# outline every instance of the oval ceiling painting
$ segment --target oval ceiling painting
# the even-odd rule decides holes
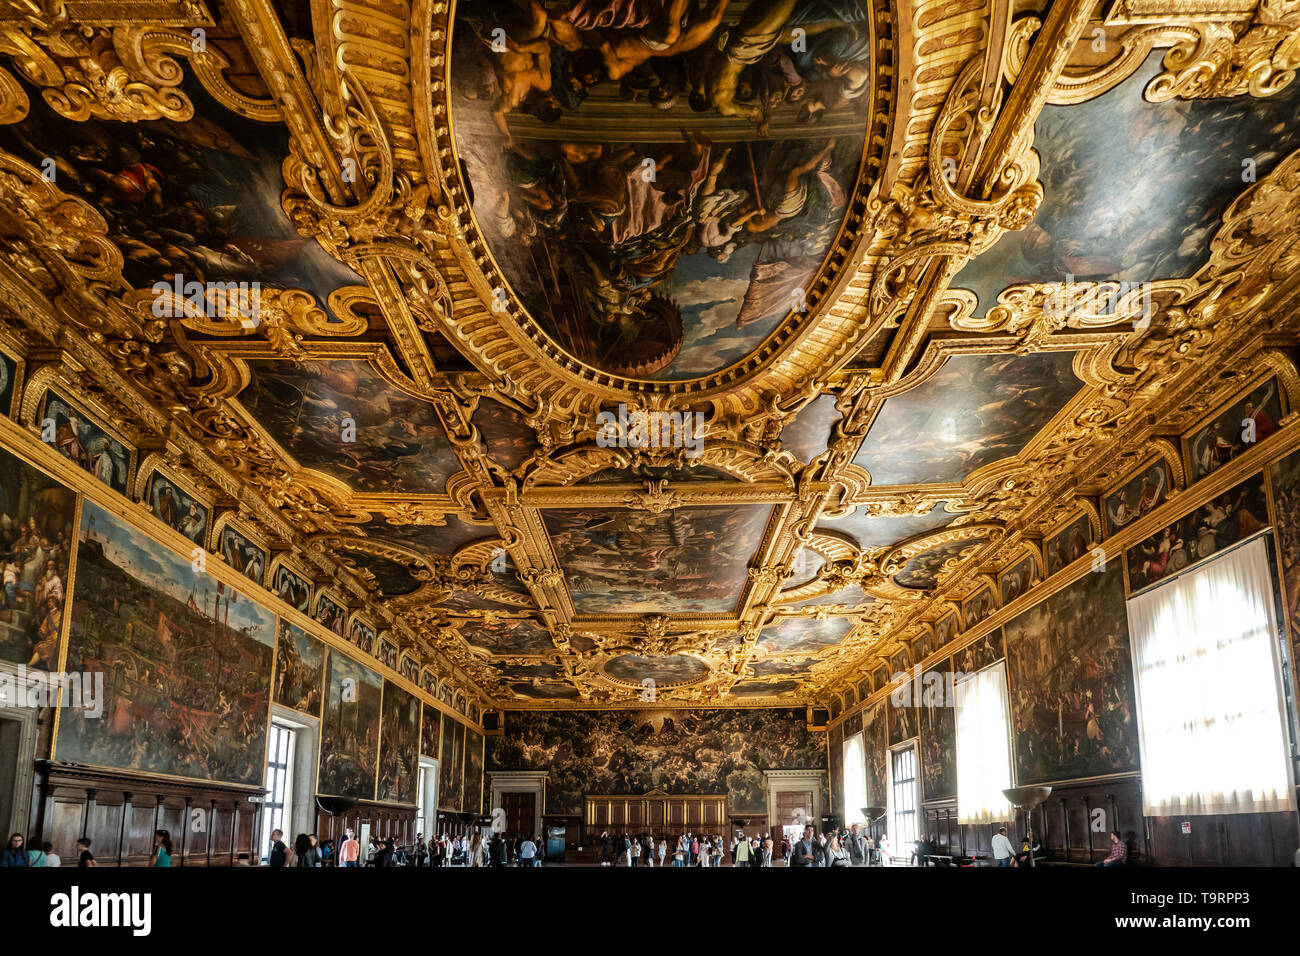
[[[572,357],[604,372],[640,379],[681,380],[704,376],[744,360],[791,311],[800,309],[842,223],[861,167],[871,92],[869,0],[489,0],[457,4],[452,51],[452,122],[478,223],[503,274],[529,314]]]
[[[682,684],[699,679],[708,673],[709,667],[702,659],[689,655],[648,656],[625,654],[612,659],[605,664],[604,670],[607,675],[617,680],[638,685],[647,680],[660,685]]]

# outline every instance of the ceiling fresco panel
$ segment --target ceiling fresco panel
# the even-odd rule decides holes
[[[854,462],[871,474],[874,485],[958,482],[983,465],[1017,454],[1074,396],[1083,385],[1072,370],[1073,352],[1047,352],[1021,356],[1000,354],[950,356],[941,368],[924,382],[885,402]]]
[[[78,123],[58,114],[41,97],[33,97],[30,114],[21,126],[0,126],[0,147],[39,167],[49,158],[60,186],[105,211],[110,235],[124,254],[124,277],[135,287],[150,287],[156,282],[256,282],[268,286],[305,289],[324,307],[329,294],[341,286],[361,284],[360,276],[327,254],[318,243],[299,234],[280,206],[283,179],[280,168],[289,139],[284,126],[250,122],[220,107],[197,82],[187,81],[182,88],[195,105],[195,116],[184,123],[162,118],[139,123],[119,123],[95,119]]]
[[[1223,207],[1254,177],[1261,177],[1300,145],[1300,85],[1291,84],[1273,97],[1234,97],[1147,102],[1142,91],[1160,70],[1162,53],[1156,53],[1122,85],[1081,105],[1045,107],[1036,125],[1034,146],[1042,156],[1045,199],[1033,223],[1020,232],[1007,232],[993,248],[958,273],[952,285],[977,292],[981,315],[1007,286],[1024,283],[1113,280],[1140,282],[1189,276],[1204,262]]]
[[[939,502],[925,514],[900,516],[892,515],[874,515],[866,505],[860,505],[847,516],[829,518],[824,516],[818,520],[818,529],[830,529],[850,535],[861,549],[889,547],[921,534],[939,530],[956,518],[957,514],[947,511],[945,502]]]
[[[443,493],[447,478],[461,469],[432,405],[405,393],[383,379],[367,362],[336,359],[301,364],[275,360],[250,361],[250,384],[239,396],[242,404],[290,454],[306,467],[315,468],[346,483],[356,492],[383,492]]]
[[[545,512],[544,520],[578,614],[693,612],[727,613],[735,609],[747,577],[747,569],[773,509],[759,504],[724,507],[681,508],[658,514],[618,508],[601,511],[561,510]]]
[[[862,163],[871,86],[870,11],[867,0],[718,0],[702,5],[675,0],[670,3],[575,3],[563,11],[533,6],[527,14],[506,2],[460,5],[453,31],[452,122],[474,198],[474,214],[516,295],[553,341],[580,362],[627,377],[692,378],[724,368],[750,354],[787,314],[804,309],[808,290],[840,228]],[[505,50],[493,51],[492,30],[505,30]]]
[[[759,637],[759,650],[768,655],[787,655],[812,652],[837,644],[852,630],[854,620],[843,617],[831,617],[820,621],[813,618],[789,618],[765,627]]]

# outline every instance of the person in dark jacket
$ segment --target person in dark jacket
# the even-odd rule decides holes
[[[382,848],[376,853],[373,865],[376,867],[390,867],[394,866],[395,842],[392,837],[388,837],[383,842]]]
[[[279,829],[274,829],[271,834],[271,846],[268,861],[269,867],[284,867],[286,862],[287,848],[283,841],[283,831]]]
[[[0,867],[25,867],[29,865],[28,855],[24,843],[24,837],[19,833],[14,833],[9,842],[0,855]]]
[[[820,843],[816,839],[813,825],[807,825],[804,829],[804,836],[793,846],[789,862],[790,867],[816,867],[821,865],[823,853]]]
[[[507,862],[507,857],[506,842],[500,833],[494,833],[489,848],[489,858],[493,867],[505,867]]]

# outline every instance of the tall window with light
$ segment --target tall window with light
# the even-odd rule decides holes
[[[1008,697],[1004,662],[1001,661],[957,682],[955,686],[955,704],[958,819],[961,824],[984,824],[1011,819],[1012,810],[1002,791],[1012,786],[1010,754]]]
[[[268,742],[268,752],[262,835],[262,852],[265,857],[269,853],[270,835],[275,829],[286,830],[292,818],[292,805],[293,755],[296,735],[293,729],[285,725],[272,722]]]
[[[844,808],[844,822],[847,827],[855,823],[865,823],[861,810],[867,803],[864,734],[860,732],[845,739],[843,752]]]
[[[1268,559],[1269,538],[1262,535],[1128,601],[1142,762],[1144,812],[1150,816],[1275,812],[1295,809],[1288,726],[1275,611],[1274,577]]]

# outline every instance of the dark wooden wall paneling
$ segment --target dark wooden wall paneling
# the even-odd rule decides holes
[[[99,865],[147,866],[152,851],[154,831],[167,828],[173,842],[173,866],[231,866],[239,853],[254,854],[261,804],[248,802],[256,789],[222,787],[53,766],[39,773],[35,786],[33,840],[49,840],[67,865],[75,865],[78,856],[76,842],[83,834],[91,839],[91,851]],[[192,809],[203,809],[205,829],[200,832],[191,831]]]
[[[369,823],[371,834],[383,839],[391,836],[399,847],[413,845],[416,837],[416,809],[411,807],[367,802],[359,802],[355,807],[345,813],[336,816],[318,810],[316,829],[319,841],[332,840],[336,848],[346,829],[350,826],[359,837],[363,823]],[[362,860],[364,861],[366,848],[362,846]],[[430,835],[426,832],[426,841]]]
[[[1130,865],[1182,866],[1289,866],[1300,842],[1295,813],[1271,813],[1181,817],[1143,817],[1140,779],[1129,777],[1107,781],[1064,784],[1055,787],[1045,803],[1033,812],[1033,826],[1054,864],[1093,864],[1110,855],[1109,829],[1118,829],[1128,845]],[[925,831],[935,836],[943,852],[955,855],[990,854],[990,842],[999,824],[976,826],[958,825],[955,800],[927,803],[924,808]],[[1014,843],[1025,830],[1025,814],[1017,813],[1014,821],[1006,824]],[[1100,832],[1093,829],[1095,809],[1104,810]],[[1182,822],[1191,822],[1191,834],[1182,834]]]

